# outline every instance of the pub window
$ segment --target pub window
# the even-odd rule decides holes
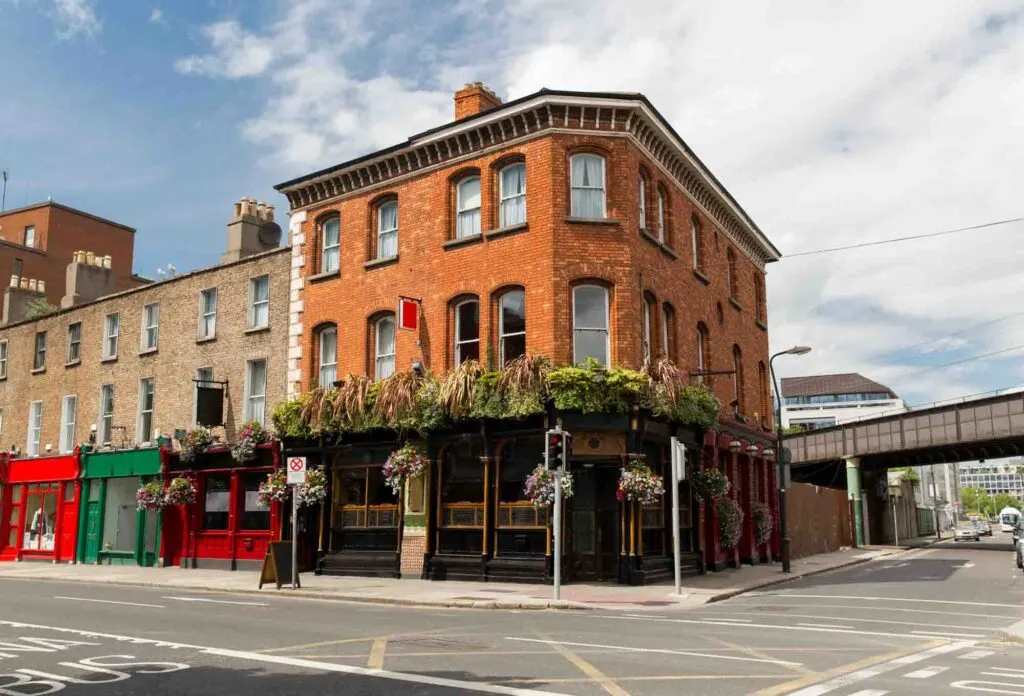
[[[376,212],[377,222],[377,249],[376,258],[381,260],[398,256],[398,199],[391,199],[379,205]]]
[[[259,485],[266,480],[266,473],[245,473],[242,479],[244,494],[241,529],[248,530],[270,530],[270,508],[261,506],[259,502]]]
[[[332,388],[334,383],[337,379],[337,328],[333,324],[320,329],[318,333],[318,384],[321,388],[328,389]]]
[[[574,364],[583,364],[590,358],[595,359],[599,364],[607,367],[610,361],[609,306],[609,292],[606,287],[595,285],[580,285],[573,289],[573,332]]]
[[[67,344],[66,363],[71,364],[80,362],[81,358],[82,322],[76,322],[68,325]]]
[[[500,295],[498,303],[498,314],[499,360],[501,367],[526,353],[526,340],[525,291],[520,288],[507,291]]]
[[[659,496],[652,505],[641,505],[641,527],[643,554],[650,556],[658,556],[666,554],[666,500],[669,496]],[[663,466],[662,447],[655,445],[647,445],[644,449],[646,456],[646,463],[655,473],[664,475]]]
[[[337,215],[321,222],[320,238],[320,273],[327,273],[339,271],[340,239],[340,219]]]
[[[205,488],[203,522],[203,529],[210,531],[223,531],[228,529],[230,505],[230,496],[231,482],[229,474],[207,474],[205,481]]]
[[[544,441],[539,438],[519,438],[508,441],[502,448],[495,462],[498,469],[498,502],[495,549],[500,556],[543,556],[546,552],[546,539],[549,508],[534,506],[524,493],[524,482],[543,456]]]
[[[440,471],[439,547],[442,552],[457,553],[480,553],[482,549],[482,532],[485,514],[482,452],[478,444],[458,443],[446,451]]]
[[[468,360],[480,361],[480,336],[479,303],[478,299],[469,299],[458,303],[455,307],[455,325],[454,364],[457,366]]]
[[[373,323],[374,367],[374,375],[376,380],[382,380],[391,376],[395,372],[396,338],[396,327],[394,315],[388,314],[378,319]]]
[[[399,512],[398,505],[399,497],[385,481],[380,462],[375,462],[365,466],[349,467],[334,471],[334,487],[338,491],[335,515],[340,520],[342,528],[394,528],[398,526]]]

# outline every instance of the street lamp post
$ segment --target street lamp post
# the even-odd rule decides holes
[[[777,404],[776,410],[777,460],[779,503],[779,519],[781,543],[782,570],[786,573],[791,572],[790,555],[790,540],[788,536],[786,501],[787,494],[786,475],[788,464],[788,451],[783,445],[782,441],[783,433],[781,413],[782,397],[779,391],[773,365],[774,359],[782,355],[804,355],[811,351],[810,346],[795,346],[787,350],[778,352],[770,357],[769,367]]]

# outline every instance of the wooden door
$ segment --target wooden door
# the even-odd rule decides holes
[[[102,517],[101,509],[99,501],[89,501],[87,504],[86,523],[86,527],[84,531],[86,538],[84,562],[89,563],[97,563],[99,559],[100,543],[100,525]]]

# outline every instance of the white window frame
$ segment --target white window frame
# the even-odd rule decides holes
[[[249,289],[249,298],[248,327],[252,329],[268,328],[270,317],[269,313],[270,295],[270,276],[267,274],[250,278]],[[256,294],[257,288],[261,282],[266,282],[266,300],[256,300]],[[257,323],[258,315],[258,307],[266,306],[266,320],[262,323]]]
[[[573,335],[573,356],[574,364],[582,364],[576,360],[577,346],[577,335],[581,332],[603,332],[605,337],[606,367],[611,363],[610,338],[610,290],[605,286],[593,284],[583,284],[574,287],[572,296],[573,308],[572,323]],[[602,291],[604,300],[604,308],[605,324],[604,328],[594,327],[579,327],[577,321],[577,295],[579,291],[586,288],[596,288]]]
[[[27,456],[34,457],[38,457],[40,452],[43,401],[39,400],[30,402],[26,452]]]
[[[193,399],[192,420],[193,426],[198,426],[198,388],[206,383],[214,381],[214,367],[210,365],[198,367],[195,372],[193,386]]]
[[[215,338],[216,332],[217,311],[219,296],[218,289],[215,287],[201,290],[199,301],[199,315],[198,320],[197,335],[199,339],[208,339]],[[210,306],[209,298],[212,298],[212,310]]]
[[[523,298],[524,316],[525,323],[525,289],[511,289],[501,294],[498,299],[498,334],[499,356],[499,362],[502,367],[507,363],[505,352],[505,339],[522,335],[525,339],[526,333],[525,325],[523,331],[505,332],[504,321],[503,304],[506,298],[511,295],[517,293],[521,294]]]
[[[647,181],[642,174],[639,178],[639,213],[640,217],[639,226],[640,230],[646,230],[646,215],[647,213],[646,198]]]
[[[68,325],[66,355],[66,364],[74,364],[81,361],[82,327],[82,322],[74,322]],[[74,337],[73,332],[77,326],[77,339]],[[72,355],[73,352],[78,354]]]
[[[374,370],[375,380],[382,380],[394,374],[395,369],[397,346],[397,329],[396,318],[390,314],[377,319],[374,324]],[[382,353],[380,326],[386,322],[391,322],[393,328],[392,332],[393,342],[390,353]],[[382,364],[386,364],[389,359],[391,371],[386,375],[381,371]]]
[[[159,345],[159,329],[160,307],[159,303],[152,303],[144,306],[142,316],[142,332],[140,346],[142,352],[157,350]]]
[[[736,291],[736,279],[734,276],[736,261],[735,252],[728,248],[726,256],[727,284],[730,299],[737,300]]]
[[[394,258],[398,256],[398,252],[399,212],[397,199],[383,201],[377,208],[377,248],[376,259],[383,259]],[[384,215],[382,214],[385,209],[393,206],[395,210],[395,226],[392,228],[383,228]],[[384,236],[393,234],[395,239],[394,244],[395,253],[387,256],[382,254]]]
[[[97,437],[97,444],[102,445],[112,442],[113,430],[113,415],[115,392],[115,388],[112,382],[101,385],[100,401],[98,410],[99,418]],[[106,411],[107,401],[106,397],[108,389],[110,394],[110,409],[109,413]]]
[[[120,317],[118,312],[107,314],[104,318],[103,359],[112,359],[118,357],[119,341]]]
[[[31,248],[36,248],[36,229],[35,225],[26,225],[24,233],[24,246]]]
[[[8,357],[8,340],[4,340],[0,341],[0,379],[4,379],[7,377]]]
[[[40,371],[45,369],[46,363],[47,341],[47,331],[36,331],[34,338],[33,361],[33,371]]]
[[[463,177],[456,182],[456,214],[455,237],[460,239],[474,237],[481,234],[482,226],[482,184],[481,177],[476,174],[471,174]],[[475,180],[477,182],[478,192],[477,196],[479,200],[477,206],[470,208],[463,208],[463,187],[468,183]],[[463,215],[475,212],[477,221],[475,230],[467,233],[462,233],[460,222]]]
[[[480,304],[478,298],[472,298],[463,300],[455,305],[454,358],[454,365],[457,367],[464,361],[462,356],[463,346],[475,344],[477,349],[477,359],[479,362],[480,350]],[[477,308],[477,335],[475,339],[462,339],[461,334],[462,328],[460,314],[461,316],[461,308],[471,304],[475,304]]]
[[[337,379],[338,334],[336,325],[329,325],[321,328],[318,332],[317,340],[318,342],[318,351],[317,355],[318,359],[318,385],[323,388],[328,389],[332,388],[334,383]],[[324,345],[325,337],[329,335],[333,335],[334,341],[334,358],[333,362],[325,362],[325,354]],[[329,380],[325,378],[330,375],[324,373],[329,370],[333,372],[334,378]]]
[[[574,217],[590,217],[588,216],[580,216],[579,211],[572,209],[572,191],[576,189],[590,191],[597,190],[601,190],[601,196],[602,210],[600,218],[607,218],[607,192],[606,188],[607,176],[607,163],[606,158],[595,153],[587,152],[573,154],[570,159],[570,214]],[[573,184],[574,177],[573,174],[578,162],[590,158],[594,158],[601,161],[601,171],[602,177],[600,186],[577,186]]]
[[[266,414],[266,396],[268,360],[264,358],[255,358],[246,361],[245,390],[245,401],[243,411],[244,421],[257,420],[261,425],[265,422]],[[253,375],[254,367],[261,362],[263,366],[263,379],[259,394],[255,393]],[[256,402],[260,404],[262,414],[260,418],[254,417],[254,406]]]
[[[59,452],[63,454],[69,454],[74,450],[75,444],[75,432],[77,416],[77,395],[66,395],[62,398],[61,405],[61,420],[59,438]]]
[[[670,319],[674,317],[674,310],[671,310],[667,304],[663,304],[661,315],[661,332],[662,354],[667,359],[671,359],[670,350]]]
[[[658,238],[660,242],[664,243],[666,238],[665,207],[665,202],[664,191],[659,187],[657,194],[658,194],[657,202],[658,208]]]
[[[137,407],[137,414],[136,433],[135,442],[139,444],[152,441],[154,432],[155,398],[155,377],[140,378],[139,385]],[[146,439],[143,439],[143,420],[148,413],[149,419],[148,433]],[[148,390],[152,396],[150,408],[145,409],[145,401]]]
[[[701,229],[698,221],[691,218],[691,240],[693,263],[694,270],[700,271],[702,259],[701,258],[701,246],[700,241]]]
[[[651,319],[652,309],[655,303],[645,296],[643,300],[642,335],[642,356],[645,361],[652,359],[652,334]]]
[[[321,222],[321,231],[320,235],[321,239],[320,260],[320,273],[332,273],[337,272],[340,268],[340,216],[333,216],[326,219]],[[328,225],[336,225],[337,233],[336,239],[329,241],[327,235]]]
[[[527,181],[526,176],[526,166],[524,162],[514,162],[502,168],[498,173],[499,189],[499,227],[503,228],[526,223],[527,219],[526,202]],[[505,172],[514,168],[521,168],[523,171],[523,189],[522,193],[512,193],[510,194],[505,191],[505,183],[504,176]],[[506,208],[511,207],[505,204],[520,198],[522,199],[522,206],[523,214],[521,220],[509,220],[506,212]]]
[[[703,373],[706,368],[706,334],[699,325],[697,328],[697,368],[698,372]],[[705,375],[699,374],[697,377],[698,382],[703,384],[705,380]]]
[[[733,392],[735,404],[734,409],[735,413],[743,413],[743,408],[741,388],[742,366],[742,353],[737,351],[735,346],[732,351],[734,372],[733,375],[733,384],[734,388]]]

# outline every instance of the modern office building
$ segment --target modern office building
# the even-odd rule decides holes
[[[860,419],[897,413],[907,410],[905,402],[890,388],[856,373],[846,373],[786,378],[781,379],[780,389],[782,396],[781,420],[784,428],[798,425],[807,430],[829,427]]]

